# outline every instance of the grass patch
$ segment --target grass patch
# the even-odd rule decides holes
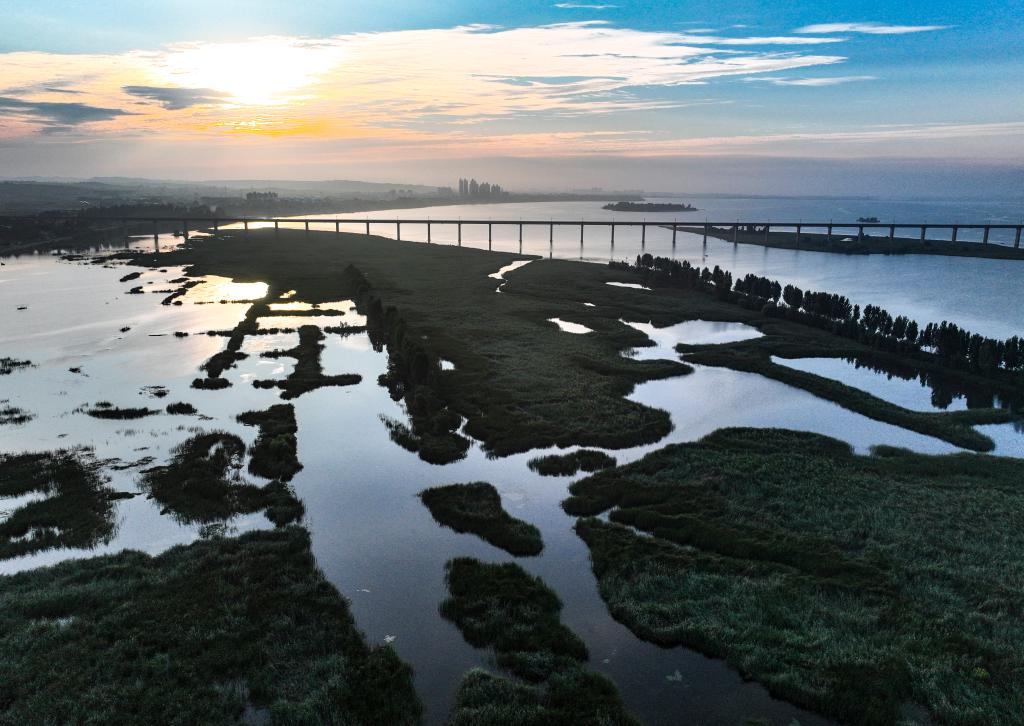
[[[295,417],[294,407],[290,404],[277,404],[264,411],[249,411],[237,416],[237,420],[246,425],[259,426],[259,435],[250,450],[251,457],[248,468],[250,474],[288,482],[302,467],[297,458],[297,443],[296,436],[298,429]]]
[[[8,375],[12,373],[16,370],[32,366],[32,361],[15,359],[10,357],[0,357],[0,375]]]
[[[263,510],[269,519],[280,527],[302,517],[303,507],[284,483],[277,480],[261,488],[245,481],[238,474],[246,447],[239,437],[223,432],[209,432],[195,435],[175,447],[169,465],[144,470],[142,484],[151,496],[179,521],[186,523],[207,523]]]
[[[1019,684],[1024,680],[1024,627],[1019,605],[1024,599],[1024,536],[1018,517],[1024,503],[1024,466],[1019,461],[969,454],[926,456],[881,446],[872,456],[855,456],[846,444],[820,435],[777,430],[725,429],[694,443],[670,446],[629,465],[597,474],[573,484],[564,509],[579,516],[610,511],[611,523],[585,518],[576,530],[588,544],[601,592],[613,615],[640,636],[663,645],[685,645],[725,659],[779,696],[851,723],[884,724],[896,722],[905,703],[921,704],[937,722],[963,724],[1014,723],[1024,710]]]
[[[115,407],[108,402],[100,402],[93,406],[83,410],[89,416],[100,419],[119,420],[130,420],[142,418],[158,413],[157,411],[144,407],[127,407],[125,408]]]
[[[413,689],[410,670],[389,647],[370,648],[356,628],[345,601],[316,568],[306,532],[297,526],[275,531],[250,533],[236,539],[217,538],[174,548],[155,558],[133,550],[0,578],[0,647],[6,655],[0,662],[0,719],[7,723],[250,723],[264,720],[277,724],[392,724],[406,726],[418,723],[421,708]]]
[[[16,507],[0,523],[0,558],[9,558],[53,548],[90,548],[109,541],[115,533],[113,501],[124,496],[111,490],[100,473],[100,466],[88,448],[49,452],[0,455],[0,497],[18,497],[34,493],[45,495],[44,499],[28,502]]]
[[[468,642],[477,647],[493,647],[499,664],[525,683],[475,670],[467,673],[460,688],[451,724],[564,724],[569,725],[636,724],[623,709],[614,685],[607,678],[582,668],[588,654],[583,642],[560,622],[561,601],[539,578],[532,577],[516,564],[486,564],[470,558],[456,558],[446,564],[446,576],[450,597],[441,604],[440,613],[459,627]]]
[[[166,405],[166,413],[174,415],[185,415],[196,414],[198,411],[192,404],[184,402],[177,402]]]
[[[0,425],[18,425],[26,423],[32,420],[35,416],[22,408],[11,405],[6,399],[0,402]]]
[[[289,376],[282,380],[267,380],[255,381],[254,385],[264,388],[275,387],[282,389],[281,397],[285,399],[293,399],[307,392],[326,386],[342,386],[358,384],[362,379],[359,374],[324,375],[320,359],[324,346],[322,341],[326,338],[320,328],[314,325],[303,325],[298,328],[299,342],[297,346],[291,349],[274,353],[274,357],[288,356],[296,359],[295,367]]]
[[[533,525],[511,516],[503,509],[500,497],[493,485],[482,482],[466,484],[457,484],[427,489],[420,493],[421,499],[439,523],[461,533],[468,532],[476,535],[487,542],[514,555],[538,555],[544,547],[539,530]]]
[[[615,466],[616,462],[615,458],[600,451],[582,449],[577,451],[562,455],[549,455],[531,459],[528,463],[529,468],[542,475],[549,476],[571,476],[580,471],[593,472]]]

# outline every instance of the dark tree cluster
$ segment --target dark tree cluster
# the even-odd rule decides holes
[[[612,262],[612,267],[640,272],[646,286],[664,286],[703,290],[748,309],[761,310],[764,314],[818,327],[882,350],[909,355],[931,353],[946,366],[980,372],[1005,371],[1024,372],[1024,341],[1018,335],[1003,341],[971,333],[950,322],[930,323],[922,329],[916,321],[901,315],[895,316],[878,306],[867,305],[863,310],[844,296],[826,292],[803,290],[792,285],[782,286],[777,280],[749,274],[733,283],[731,274],[718,268],[695,267],[688,262],[653,256],[648,253],[637,256],[635,264]]]
[[[459,196],[476,198],[483,197],[498,197],[507,196],[508,192],[503,190],[500,185],[494,184],[487,182],[478,182],[474,179],[459,178]]]

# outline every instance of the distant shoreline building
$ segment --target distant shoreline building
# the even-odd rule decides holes
[[[486,182],[479,182],[474,178],[470,179],[460,178],[458,186],[458,194],[460,197],[479,198],[491,198],[504,197],[510,194],[499,185]]]

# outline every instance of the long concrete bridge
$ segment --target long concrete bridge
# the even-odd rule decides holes
[[[302,225],[307,232],[311,225],[334,227],[335,232],[341,233],[341,224],[363,226],[367,235],[371,234],[371,225],[394,227],[397,240],[401,240],[402,225],[426,226],[426,242],[432,242],[432,229],[441,226],[457,228],[457,242],[461,244],[463,227],[487,227],[489,244],[493,239],[493,228],[498,227],[518,227],[518,240],[522,246],[524,226],[548,228],[549,240],[553,245],[555,227],[579,228],[582,246],[586,227],[609,228],[609,242],[614,246],[616,229],[622,227],[641,228],[641,244],[645,243],[649,227],[671,230],[673,246],[679,231],[703,233],[705,245],[709,235],[725,238],[723,232],[731,233],[732,241],[738,242],[740,232],[762,234],[766,244],[772,231],[780,232],[792,230],[799,239],[802,232],[823,231],[829,244],[835,237],[846,238],[851,234],[840,234],[837,230],[856,230],[857,240],[867,237],[895,239],[897,229],[917,230],[921,241],[926,241],[928,230],[949,230],[951,242],[957,242],[961,230],[982,230],[982,245],[989,244],[991,230],[1014,230],[1014,249],[1019,249],[1024,224],[966,223],[917,223],[874,222],[736,221],[695,223],[691,222],[634,220],[576,220],[532,219],[498,220],[494,219],[396,218],[251,217],[239,218],[197,217],[91,217],[98,220],[137,224],[151,223],[155,234],[160,224],[180,224],[182,233],[187,239],[190,229],[212,229],[217,232],[222,226],[239,225],[247,232],[252,225],[275,227]],[[866,231],[883,230],[884,235],[867,235]]]

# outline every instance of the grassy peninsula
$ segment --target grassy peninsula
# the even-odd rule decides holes
[[[510,515],[502,508],[500,496],[492,484],[481,482],[466,484],[457,484],[426,489],[419,496],[439,523],[456,531],[473,533],[494,546],[499,547],[514,555],[537,555],[542,551],[543,545],[539,530],[534,526]]]
[[[726,429],[691,444],[669,446],[625,467],[601,472],[572,485],[565,511],[582,517],[576,531],[588,544],[601,593],[613,615],[641,637],[663,645],[685,645],[725,659],[780,697],[855,724],[889,724],[920,710],[939,723],[976,724],[1016,722],[1024,706],[1018,686],[1024,675],[1020,654],[1024,638],[1018,604],[1023,595],[1024,536],[1017,520],[1024,501],[1021,461],[970,454],[926,456],[880,446],[872,456],[855,456],[845,443],[813,434],[767,429]],[[592,517],[608,511],[610,523]]]

